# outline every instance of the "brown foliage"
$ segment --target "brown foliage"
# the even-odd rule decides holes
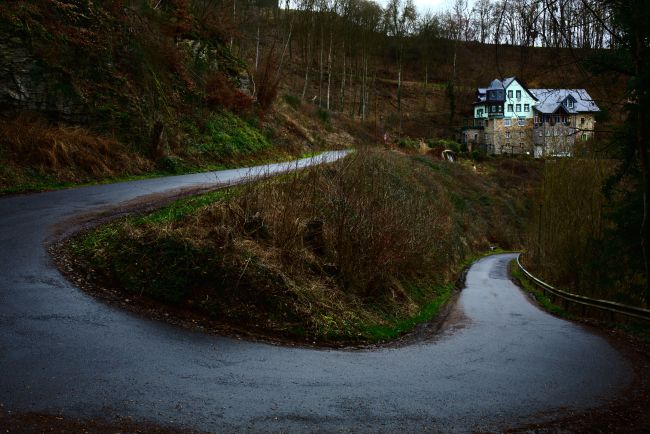
[[[45,120],[33,116],[23,115],[14,119],[0,119],[0,131],[4,132],[0,139],[0,145],[5,150],[7,160],[19,166],[35,167],[53,175],[60,180],[70,181],[75,180],[116,176],[121,174],[138,172],[147,168],[146,162],[142,159],[129,154],[125,148],[114,139],[97,135],[83,128],[48,124]]]
[[[444,253],[451,240],[446,236],[452,222],[444,211],[449,205],[444,195],[437,195],[437,186],[426,182],[426,167],[411,164],[404,158],[359,153],[333,168],[315,168],[280,182],[263,183],[246,188],[242,194],[229,204],[230,213],[229,224],[234,226],[236,233],[255,239],[261,250],[275,251],[282,268],[292,275],[303,275],[318,270],[326,276],[333,273],[345,290],[363,297],[382,297],[393,288],[396,281],[413,279],[420,275],[442,270]]]
[[[224,108],[235,113],[240,114],[247,112],[253,107],[253,100],[250,96],[239,90],[234,88],[227,78],[221,73],[215,73],[209,77],[206,83],[206,98],[209,106],[214,109],[220,109]]]

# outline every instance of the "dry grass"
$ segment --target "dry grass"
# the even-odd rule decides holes
[[[8,165],[16,168],[15,176],[20,177],[20,172],[28,168],[47,175],[59,182],[74,182],[94,180],[138,173],[151,169],[150,162],[127,151],[120,143],[113,139],[97,135],[83,128],[58,125],[52,125],[40,118],[26,115],[11,119],[0,119],[0,147],[2,151],[0,158]],[[0,180],[0,186],[6,187],[16,183],[6,172]]]

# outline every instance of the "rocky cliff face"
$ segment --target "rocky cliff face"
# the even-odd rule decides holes
[[[86,103],[73,86],[63,72],[48,67],[34,55],[29,42],[24,36],[13,34],[7,29],[0,31],[0,110],[9,112],[28,111],[45,113],[48,117],[75,122],[84,122],[88,117],[88,108]]]

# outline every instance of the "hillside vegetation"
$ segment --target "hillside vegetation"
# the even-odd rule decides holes
[[[34,2],[3,2],[0,6],[0,128],[0,191],[48,188],[67,184],[154,173],[178,173],[288,158],[327,147],[350,146],[354,140],[335,126],[324,125],[313,110],[295,110],[284,104],[273,107],[277,84],[248,72],[246,64],[231,52],[216,9],[201,15],[187,2],[110,1],[100,2],[43,0]],[[255,98],[251,92],[253,82],[257,84]]]
[[[584,44],[580,49],[570,49],[561,44],[515,47],[489,37],[496,28],[494,20],[480,24],[473,9],[464,22],[456,15],[418,16],[405,2],[397,2],[394,8],[357,0],[318,3],[294,2],[289,9],[268,7],[264,2],[233,4],[227,1],[172,0],[168,1],[126,0],[91,2],[75,0],[42,0],[31,2],[3,2],[0,6],[0,127],[4,133],[0,139],[0,191],[9,192],[136,176],[189,172],[289,158],[306,152],[364,144],[395,143],[406,137],[434,140],[452,138],[471,109],[475,89],[498,77],[515,75],[532,86],[586,87],[606,111],[619,115],[614,108],[626,85],[620,74],[585,75],[584,60],[600,52]],[[471,27],[459,33],[455,23],[462,22]],[[484,2],[492,12],[499,11],[496,2]],[[398,29],[391,25],[391,16],[402,21]],[[524,14],[526,8],[508,13]]]
[[[508,249],[523,246],[524,221],[539,174],[538,163],[504,160],[486,163],[474,169],[470,165],[440,162],[423,155],[407,156],[391,152],[360,151],[331,166],[314,168],[248,186],[181,201],[152,214],[126,218],[99,228],[74,240],[69,247],[83,275],[91,275],[95,285],[119,289],[130,300],[157,300],[165,306],[190,312],[206,324],[216,321],[245,331],[317,342],[371,341],[395,336],[432,317],[451,294],[453,283],[465,260],[495,245]]]

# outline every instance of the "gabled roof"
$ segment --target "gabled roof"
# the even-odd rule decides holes
[[[594,112],[600,112],[599,108],[585,89],[530,89],[531,93],[538,99],[539,103],[534,106],[535,110],[541,113],[548,114],[553,114],[561,105],[569,113],[573,114],[577,113]],[[568,97],[572,97],[575,102],[573,108],[569,108],[565,103]]]
[[[488,87],[487,90],[501,90],[505,89],[505,87],[502,81],[498,79],[496,79],[492,81]]]
[[[504,79],[503,82],[502,81],[504,89],[508,87],[512,82],[516,80],[516,77],[511,77]]]
[[[513,82],[517,81],[522,87],[525,90],[533,97],[533,99],[537,100],[536,96],[519,80],[515,76],[509,77],[502,80],[497,79],[493,80],[487,88],[477,88],[477,100],[474,104],[479,104],[486,101],[486,92],[489,90],[504,90],[508,88]]]
[[[537,98],[525,84],[521,81],[515,77],[513,76],[514,77],[506,78],[504,81],[504,88],[507,88],[512,82],[517,81],[522,88],[530,95],[534,98],[533,99],[537,100]]]

